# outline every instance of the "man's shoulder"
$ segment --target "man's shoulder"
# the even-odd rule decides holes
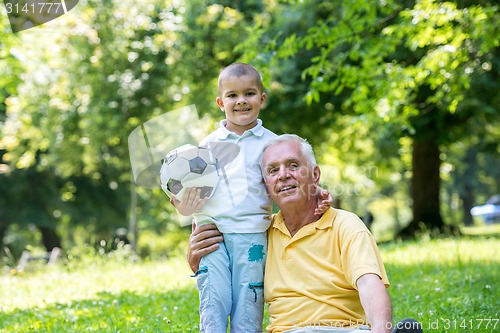
[[[354,219],[359,219],[359,217],[354,213],[346,210],[335,208],[336,212],[337,212],[337,216],[343,219],[349,219],[347,220]]]
[[[342,230],[348,230],[353,232],[360,231],[365,231],[366,227],[362,221],[359,216],[352,212],[340,209],[335,209],[336,213],[334,224],[333,224],[335,228]]]

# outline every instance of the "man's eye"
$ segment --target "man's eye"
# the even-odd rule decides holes
[[[277,168],[270,168],[272,169],[268,169],[268,174],[272,175],[276,173],[277,172]]]

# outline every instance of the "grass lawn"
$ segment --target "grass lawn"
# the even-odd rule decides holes
[[[189,268],[182,257],[163,261],[133,262],[122,256],[107,257],[87,255],[78,260],[70,260],[66,264],[53,267],[41,267],[20,273],[11,272],[0,275],[0,333],[45,332],[61,333],[70,332],[128,333],[135,332],[198,332],[197,293],[194,280],[189,277]],[[389,290],[393,303],[395,321],[408,316],[419,318],[426,332],[500,332],[500,242],[498,238],[483,236],[382,244],[381,250],[392,285]]]

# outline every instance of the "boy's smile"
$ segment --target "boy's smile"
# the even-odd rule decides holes
[[[254,77],[250,75],[244,75],[242,76],[229,76],[224,79],[221,84],[221,90],[220,95],[217,99],[217,103],[223,112],[225,112],[227,121],[226,128],[231,131],[241,135],[247,130],[253,128],[257,123],[257,119],[266,99],[266,94],[260,90]]]

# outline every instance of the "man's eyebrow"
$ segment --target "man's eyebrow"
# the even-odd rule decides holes
[[[286,163],[295,162],[299,162],[299,158],[295,157],[289,157],[291,158],[287,158],[286,161],[285,159]]]
[[[295,157],[290,157],[286,159],[285,158],[284,163],[287,164],[294,162],[299,162],[299,159]],[[278,161],[271,161],[267,163],[266,162],[265,167],[267,167],[274,166],[282,163]]]

